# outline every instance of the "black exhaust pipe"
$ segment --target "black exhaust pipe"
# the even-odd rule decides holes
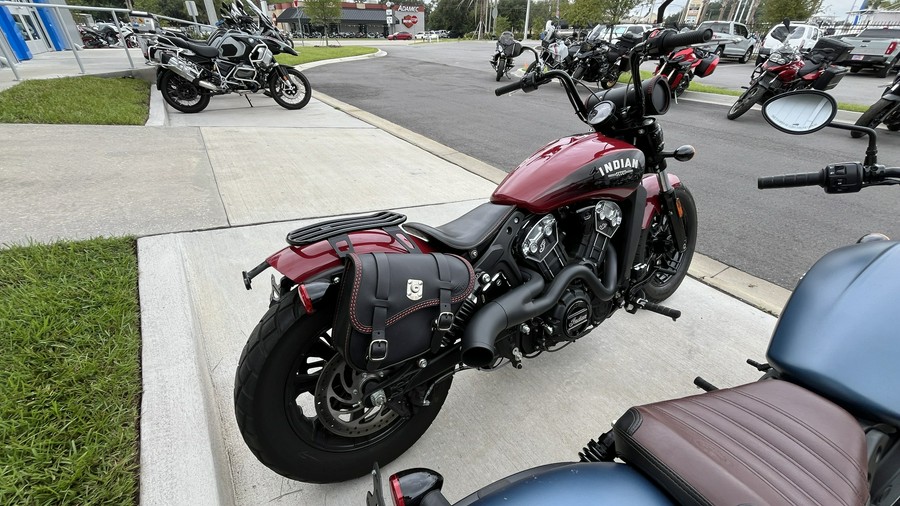
[[[526,269],[522,270],[531,276],[523,285],[489,302],[478,311],[467,325],[462,341],[462,362],[471,367],[485,367],[494,360],[496,338],[502,331],[529,320],[550,310],[560,299],[568,285],[577,280],[583,280],[595,296],[602,300],[607,301],[613,298],[617,284],[617,257],[614,249],[607,243],[603,275],[606,285],[601,282],[589,266],[578,264],[570,265],[562,269],[544,292],[545,282],[539,273]]]

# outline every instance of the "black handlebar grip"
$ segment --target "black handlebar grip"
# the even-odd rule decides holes
[[[710,28],[705,30],[694,30],[681,33],[664,33],[663,38],[660,43],[660,52],[667,52],[677,47],[686,46],[703,43],[709,41],[712,37],[713,33]]]
[[[758,178],[758,189],[796,187],[805,186],[824,185],[825,181],[825,173],[823,169],[817,172],[791,174],[762,177]]]
[[[519,81],[508,84],[499,88],[495,89],[495,95],[499,96],[516,91],[522,88],[524,80],[519,80]]]

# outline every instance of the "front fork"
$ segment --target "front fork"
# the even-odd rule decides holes
[[[687,237],[683,219],[684,213],[682,205],[669,181],[666,169],[662,169],[657,173],[657,177],[660,188],[661,204],[662,212],[669,218],[668,221],[677,247],[680,252],[685,252],[687,245]]]

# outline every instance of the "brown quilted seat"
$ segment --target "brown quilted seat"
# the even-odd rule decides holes
[[[867,467],[865,435],[855,419],[835,404],[798,386],[779,380],[766,380],[733,388],[632,408],[614,426],[616,452],[623,460],[640,469],[682,504],[735,506],[742,505],[865,505],[868,498]]]

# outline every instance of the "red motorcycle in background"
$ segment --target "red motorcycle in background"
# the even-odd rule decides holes
[[[843,59],[854,46],[841,40],[823,37],[806,53],[785,42],[780,48],[773,50],[769,57],[756,68],[751,76],[750,86],[740,96],[727,113],[727,118],[733,120],[744,114],[756,103],[762,103],[774,96],[789,91],[807,89],[813,89],[823,91],[833,89],[842,79],[849,69],[832,65],[831,62]],[[790,23],[784,22],[788,29],[784,35],[784,40],[789,41]]]
[[[643,308],[676,319],[681,312],[658,304],[676,291],[686,274],[696,245],[697,214],[693,198],[685,185],[667,170],[668,158],[687,162],[695,153],[690,145],[665,152],[663,130],[654,116],[665,114],[672,97],[665,78],[657,75],[643,84],[635,72],[634,85],[615,88],[582,101],[573,79],[565,71],[536,65],[520,80],[496,90],[497,96],[519,90],[530,92],[559,79],[576,114],[590,131],[552,141],[513,169],[485,203],[441,227],[405,222],[406,216],[393,212],[337,219],[293,230],[287,237],[289,245],[243,275],[246,287],[269,266],[280,272],[281,280],[272,277],[270,307],[250,336],[239,361],[234,388],[235,414],[244,441],[262,463],[283,476],[306,482],[338,482],[367,474],[375,462],[389,463],[415,443],[434,420],[447,397],[454,374],[467,369],[490,370],[559,349],[583,337],[621,308],[633,313]],[[659,57],[676,47],[709,41],[712,31],[680,33],[658,29],[632,49],[630,66],[637,69],[645,57]],[[508,57],[518,57],[524,48],[516,41]]]
[[[653,75],[662,75],[667,77],[673,97],[678,97],[689,87],[691,80],[695,77],[706,78],[715,71],[720,59],[717,54],[694,47],[677,48],[666,56],[661,57]]]

